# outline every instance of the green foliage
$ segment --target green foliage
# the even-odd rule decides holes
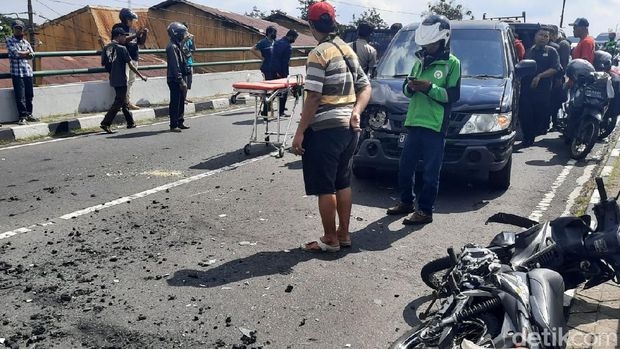
[[[389,28],[387,24],[381,17],[379,13],[375,7],[365,11],[357,18],[354,13],[351,24],[356,27],[362,22],[366,22],[373,25],[377,29],[384,29]]]
[[[266,13],[260,10],[259,10],[257,6],[253,6],[253,7],[252,11],[248,13],[246,11],[245,15],[253,18],[261,19],[265,17],[266,17]]]
[[[298,0],[300,6],[296,9],[299,9],[301,13],[300,18],[307,21],[308,19],[308,7],[314,3],[319,1],[315,0]]]
[[[442,15],[446,17],[451,20],[475,19],[474,18],[472,11],[467,9],[462,5],[454,2],[456,0],[439,0],[428,3],[428,10],[422,16],[432,15],[430,14]]]

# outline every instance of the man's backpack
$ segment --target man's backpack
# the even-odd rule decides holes
[[[112,43],[104,48],[101,58],[101,64],[108,73],[111,73],[112,68],[112,64],[116,57],[115,58],[116,52],[115,47]]]

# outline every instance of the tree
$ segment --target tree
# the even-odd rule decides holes
[[[301,14],[300,18],[307,21],[308,19],[308,7],[314,3],[318,1],[315,0],[298,0],[300,6],[296,9],[299,9],[301,13]]]
[[[351,24],[356,27],[362,22],[366,22],[372,25],[378,29],[384,29],[389,28],[387,24],[381,17],[379,13],[375,7],[365,11],[357,18],[354,13]]]
[[[474,18],[472,11],[465,8],[460,4],[455,4],[455,0],[440,0],[428,3],[428,10],[422,16],[432,15],[430,14],[442,15],[446,17],[451,20],[462,20],[466,17],[473,20]]]
[[[270,16],[271,15],[278,14],[287,15],[287,13],[286,12],[279,9],[275,10],[271,10]]]
[[[245,15],[250,17],[255,18],[261,19],[265,17],[266,17],[266,13],[260,10],[259,10],[257,6],[253,6],[252,12],[248,13],[246,11]]]

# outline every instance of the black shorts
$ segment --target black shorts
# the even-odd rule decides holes
[[[302,157],[303,171],[306,195],[316,195],[333,194],[340,190],[349,188],[351,183],[352,163],[353,155],[360,135],[348,128],[336,128],[314,131],[309,128],[304,135],[303,148],[306,150]]]

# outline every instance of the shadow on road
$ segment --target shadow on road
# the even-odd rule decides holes
[[[274,151],[273,147],[266,147],[262,145],[257,145],[252,147],[252,153],[249,155],[245,155],[242,149],[216,155],[204,160],[206,161],[190,167],[190,169],[207,170],[213,170],[232,165],[236,163],[260,156],[268,154]]]
[[[337,253],[330,254],[326,253],[312,253],[303,251],[298,248],[289,252],[277,251],[260,252],[247,257],[231,261],[207,270],[191,270],[185,269],[177,271],[167,282],[169,286],[182,287],[217,287],[257,277],[279,274],[289,274],[297,264],[315,259],[330,261],[338,260],[350,254],[363,253],[370,251],[384,251],[388,249],[396,242],[414,232],[418,231],[422,227],[412,228],[404,227],[393,231],[389,229],[389,225],[403,217],[385,217],[352,234],[353,247],[344,249]],[[376,231],[382,231],[381,235]]]
[[[403,317],[405,321],[409,326],[413,327],[421,324],[422,320],[419,318],[418,313],[423,313],[428,305],[426,303],[430,302],[433,297],[431,294],[428,294],[415,299],[408,304],[403,311]],[[429,293],[432,291],[429,288]]]
[[[156,131],[144,131],[140,132],[124,133],[111,136],[107,137],[109,139],[127,139],[140,138],[153,136],[164,133],[169,133],[169,131],[167,130],[160,130]]]

